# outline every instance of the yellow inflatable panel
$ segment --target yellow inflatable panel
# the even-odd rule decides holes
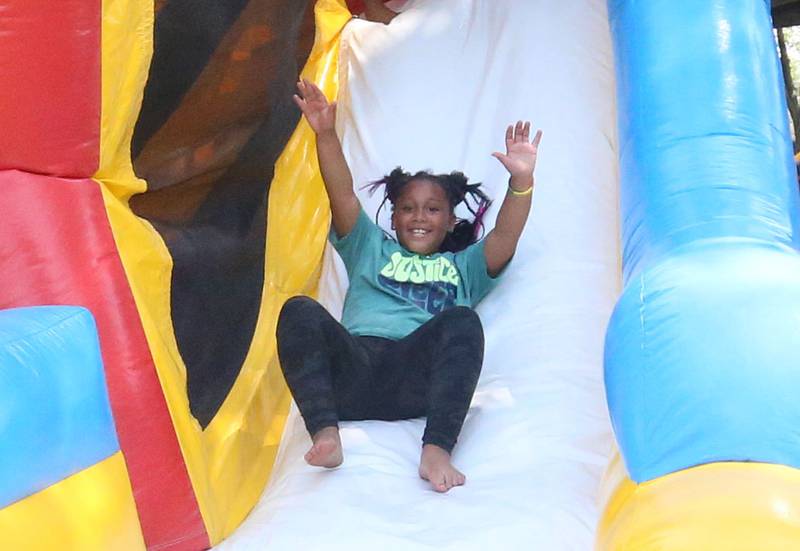
[[[278,314],[285,299],[296,294],[315,294],[329,221],[327,202],[316,162],[313,132],[301,122],[278,161],[270,191],[264,286],[256,330],[240,374],[221,408],[204,431],[190,412],[186,388],[186,369],[179,353],[172,326],[170,288],[173,264],[165,243],[150,223],[132,213],[129,204],[131,196],[146,189],[146,184],[134,175],[130,155],[130,144],[143,93],[152,51],[153,0],[105,0],[103,27],[103,68],[115,68],[103,71],[103,108],[101,126],[101,162],[95,179],[100,183],[110,222],[142,322],[203,520],[212,545],[219,542],[239,525],[257,501],[269,477],[285,424],[290,398],[277,362],[274,334]],[[314,46],[302,75],[317,82],[333,98],[337,93],[338,41],[341,30],[351,18],[343,0],[318,0],[315,7],[316,33]]]
[[[94,551],[118,551],[141,550],[145,548],[125,464],[120,451],[110,457],[39,492],[0,510],[0,549],[20,551],[25,550]]]
[[[618,456],[611,463],[605,482],[606,506],[598,527],[595,550],[600,551],[783,551],[800,549],[800,470],[780,465],[734,462],[708,464],[681,471],[638,485],[625,476],[624,467]]]
[[[328,201],[317,163],[314,133],[302,119],[276,163],[268,204],[265,274],[261,308],[254,337],[242,370],[222,407],[205,431],[206,440],[217,444],[216,461],[211,464],[211,477],[217,499],[226,498],[228,509],[221,527],[209,532],[213,544],[233,532],[257,502],[269,478],[284,428],[291,399],[278,363],[275,331],[279,312],[286,299],[298,294],[316,295],[321,269],[321,263],[330,220]],[[335,97],[338,90],[339,33],[352,17],[342,0],[318,0],[315,8],[316,30],[315,43],[302,73],[303,77],[314,81],[331,97]]]

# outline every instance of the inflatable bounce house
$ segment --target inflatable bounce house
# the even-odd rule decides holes
[[[800,203],[778,58],[767,0],[419,0],[389,3],[400,13],[389,25],[351,17],[362,8],[341,0],[64,0],[0,0],[0,549],[322,549],[783,551],[800,548]],[[486,331],[485,367],[453,459],[468,483],[443,495],[432,492],[416,473],[423,420],[342,423],[346,463],[326,472],[303,463],[308,441],[277,364],[274,335],[277,313],[287,297],[308,293],[338,314],[347,282],[339,260],[326,246],[329,215],[310,130],[290,98],[300,74],[339,100],[337,128],[364,207],[373,216],[380,200],[359,190],[399,164],[410,170],[463,171],[499,199],[506,192],[504,170],[494,158],[508,122],[527,118],[544,131],[532,214],[516,254],[497,289],[477,307]],[[500,201],[486,215],[491,228]]]

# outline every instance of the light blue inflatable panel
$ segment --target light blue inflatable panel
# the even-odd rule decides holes
[[[800,208],[780,67],[770,20],[770,2],[762,0],[608,0],[616,56],[620,142],[624,291],[611,319],[606,338],[605,374],[610,413],[622,454],[632,480],[641,482],[701,463],[730,460],[772,462],[800,467],[800,267],[798,223]]]
[[[84,308],[59,306],[23,308],[0,311],[0,508],[41,490],[116,453],[119,448],[106,390],[104,373],[93,316]]]

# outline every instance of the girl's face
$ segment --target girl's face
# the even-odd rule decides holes
[[[393,208],[392,217],[392,224],[396,232],[398,241],[403,247],[412,252],[423,255],[431,254],[438,251],[448,231],[452,230],[456,221],[455,216],[451,209],[445,190],[435,182],[423,179],[415,179],[405,185]]]

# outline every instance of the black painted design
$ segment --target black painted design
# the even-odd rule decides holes
[[[178,346],[187,369],[187,389],[191,411],[204,429],[211,422],[234,384],[250,346],[262,298],[265,240],[269,185],[273,177],[273,167],[301,116],[290,99],[300,70],[308,55],[313,39],[313,3],[306,0],[230,0],[226,1],[168,0],[157,14],[154,57],[132,149],[136,173],[148,181],[148,191],[131,199],[133,212],[150,220],[163,237],[174,261],[171,295],[172,319]]]

